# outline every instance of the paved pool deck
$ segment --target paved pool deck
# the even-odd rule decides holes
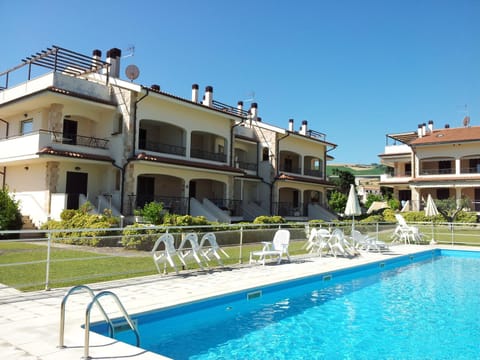
[[[293,257],[290,263],[259,265],[241,265],[224,268],[216,268],[206,271],[184,271],[177,275],[156,275],[132,279],[98,283],[89,285],[95,293],[105,290],[111,291],[117,295],[129,314],[133,314],[171,306],[260,286],[318,274],[433,249],[437,246],[396,245],[390,247],[390,251],[381,253],[365,252],[354,258],[315,257],[309,256]],[[86,292],[77,292],[69,297],[66,308],[65,336],[64,340],[65,348],[58,348],[61,300],[69,288],[23,293],[0,284],[0,359],[17,360],[52,360],[81,359],[84,354],[85,330],[81,327],[85,322],[85,309],[91,298]],[[91,332],[89,354],[92,359],[112,359],[157,360],[166,358]],[[108,297],[100,301],[111,317],[119,316],[119,312],[110,312],[115,306],[109,306]],[[476,248],[453,246],[438,246],[445,249],[480,250]],[[101,320],[100,311],[92,310],[92,321]]]

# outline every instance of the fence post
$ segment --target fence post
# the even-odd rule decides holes
[[[242,253],[243,237],[243,227],[241,224],[240,229],[240,241],[239,258],[239,264],[242,264],[242,257],[243,257]]]
[[[51,231],[49,231],[48,234],[47,256],[46,263],[46,275],[45,286],[45,290],[48,291],[50,290],[49,283],[50,262],[51,252]]]

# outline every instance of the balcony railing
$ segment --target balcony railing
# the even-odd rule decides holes
[[[297,217],[306,216],[305,209],[303,205],[304,204],[299,203],[299,204],[295,206],[292,202],[273,202],[272,205],[274,214],[284,217]]]
[[[412,172],[410,171],[396,171],[393,176],[396,177],[410,177],[412,176]]]
[[[478,167],[469,167],[461,168],[461,173],[464,174],[476,174],[480,173],[480,167],[476,166]]]
[[[177,155],[181,156],[185,156],[186,152],[186,148],[185,147],[158,142],[152,141],[148,141],[145,146],[145,150],[157,152],[162,153]]]
[[[442,175],[453,174],[455,173],[455,169],[453,168],[449,168],[443,169],[437,168],[435,169],[424,169],[420,170],[420,175]]]
[[[72,134],[66,135],[61,132],[50,131],[52,138],[53,142],[74,145],[90,147],[94,148],[107,149],[108,147],[109,140],[101,138],[95,138],[97,137],[78,135]]]
[[[289,166],[281,165],[280,167],[280,171],[292,173],[299,174],[301,174],[301,168],[298,167],[296,168]]]
[[[185,197],[165,196],[157,195],[144,194],[140,195],[130,195],[131,210],[131,214],[133,214],[133,210],[139,208],[143,208],[144,205],[153,201],[163,203],[164,210],[172,214],[184,215],[188,214],[188,208],[189,198]]]
[[[236,161],[237,166],[242,169],[252,171],[257,171],[258,167],[256,163],[247,162],[243,161]]]
[[[210,152],[204,150],[198,149],[191,149],[191,156],[192,158],[196,158],[215,161],[220,162],[226,162],[226,155],[222,153],[218,153]]]
[[[208,199],[213,203],[219,208],[229,213],[229,216],[242,216],[243,214],[242,203],[240,200],[224,199]]]
[[[304,169],[304,175],[320,178],[324,177],[323,176],[323,172],[322,170],[314,169]]]

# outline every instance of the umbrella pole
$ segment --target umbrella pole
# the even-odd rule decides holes
[[[430,242],[431,246],[432,245],[438,244],[437,243],[434,238],[434,222],[432,219],[432,238]]]

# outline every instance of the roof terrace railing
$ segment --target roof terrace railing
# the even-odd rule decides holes
[[[92,73],[100,72],[103,68],[105,70],[106,80],[108,83],[109,73],[109,68],[110,64],[106,62],[96,58],[71,51],[67,49],[56,46],[52,47],[22,59],[22,63],[6,71],[0,73],[0,78],[4,78],[4,85],[0,85],[0,91],[8,89],[10,85],[9,81],[12,74],[28,65],[27,78],[28,82],[32,76],[32,65],[51,70],[54,72],[59,72],[73,76],[83,76]]]

